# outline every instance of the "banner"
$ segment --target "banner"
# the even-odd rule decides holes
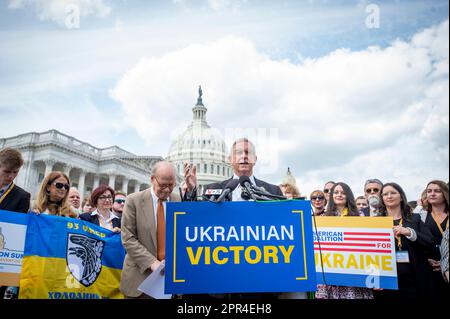
[[[175,294],[198,293],[290,292],[316,291],[316,276],[314,266],[312,236],[311,209],[309,201],[282,201],[280,202],[227,202],[223,203],[197,202],[167,203],[166,228],[167,237],[166,244],[166,265],[165,292]]]
[[[317,282],[321,284],[358,287],[393,289],[398,289],[395,247],[395,243],[393,235],[393,221],[391,217],[315,217],[317,230],[314,234],[314,245]]]
[[[19,286],[20,274],[21,272],[26,232],[28,220],[28,214],[26,214],[0,210],[0,286]]]
[[[121,242],[120,233],[115,233],[90,223],[75,219],[56,216],[29,214],[29,219],[25,244],[24,257],[20,282],[19,298],[46,299],[93,299],[124,298],[119,289],[121,273],[125,252]]]

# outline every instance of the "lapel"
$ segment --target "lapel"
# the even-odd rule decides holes
[[[146,223],[151,226],[150,227],[150,231],[151,239],[156,249],[157,238],[156,237],[156,226],[155,215],[153,206],[153,202],[150,189],[149,187],[148,189],[144,191],[143,196],[142,203],[143,207],[142,207],[144,214],[143,219],[144,217],[144,223]]]

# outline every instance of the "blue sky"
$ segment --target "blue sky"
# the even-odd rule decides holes
[[[199,83],[203,86],[209,123],[224,134],[228,128],[276,128],[280,139],[275,168],[259,172],[259,176],[278,183],[289,165],[297,177],[301,190],[306,194],[331,179],[347,181],[359,193],[365,178],[376,177],[403,182],[411,197],[432,178],[448,179],[448,109],[444,108],[448,103],[448,1],[324,1],[184,0],[161,1],[9,0],[0,3],[0,115],[9,120],[0,127],[0,138],[32,131],[43,131],[54,128],[99,147],[117,145],[138,155],[166,155],[172,139],[190,123]],[[366,28],[367,8],[371,3],[380,9],[380,28]],[[67,28],[67,5],[76,5],[81,14],[79,28]],[[411,152],[417,146],[436,156],[424,158],[422,151]],[[373,154],[382,154],[389,163],[377,163]],[[260,162],[272,156],[261,151]],[[422,122],[415,122],[418,113],[422,116]],[[391,158],[399,149],[401,154]]]

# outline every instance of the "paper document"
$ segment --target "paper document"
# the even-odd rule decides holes
[[[161,263],[159,267],[146,278],[138,288],[139,291],[141,291],[147,295],[152,297],[156,299],[171,299],[172,294],[165,294],[164,291],[165,273],[161,271],[163,271],[165,267],[165,263]]]

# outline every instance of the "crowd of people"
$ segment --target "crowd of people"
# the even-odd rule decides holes
[[[149,274],[157,269],[165,259],[165,211],[167,201],[198,201],[202,194],[197,194],[196,166],[187,164],[184,168],[184,180],[179,193],[176,189],[176,170],[171,163],[161,161],[153,167],[150,179],[152,185],[146,190],[128,195],[102,184],[82,201],[79,191],[71,185],[70,178],[58,170],[45,176],[35,200],[31,201],[30,194],[15,184],[14,180],[23,164],[22,154],[16,149],[6,148],[0,151],[0,210],[28,213],[45,214],[81,219],[120,234],[126,252],[120,288],[126,298],[150,298],[136,289]],[[430,181],[417,201],[408,201],[402,187],[394,182],[384,183],[377,179],[368,179],[364,185],[364,196],[355,197],[351,188],[344,182],[326,182],[323,188],[315,190],[309,195],[313,216],[367,217],[392,216],[397,255],[398,290],[390,290],[319,285],[314,299],[380,299],[405,298],[447,298],[449,293],[448,245],[449,207],[449,184],[438,180]],[[219,188],[224,189],[230,180],[248,176],[251,183],[275,195],[283,195],[288,199],[303,199],[296,185],[286,184],[274,185],[255,178],[252,171],[257,160],[255,147],[249,139],[242,138],[234,142],[230,156],[230,162],[233,168],[234,175],[231,179],[205,186],[205,190]],[[242,201],[242,188],[238,185],[226,200]],[[253,298],[280,297],[286,294],[251,294]],[[245,294],[227,295],[231,298],[246,298]],[[0,294],[1,299],[7,287],[1,287]],[[306,298],[306,294],[297,294],[295,298]]]

